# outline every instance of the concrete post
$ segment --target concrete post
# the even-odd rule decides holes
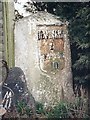
[[[9,67],[13,67],[14,65],[14,31],[13,33],[14,29],[14,3],[12,2],[6,1],[8,2],[3,2],[3,13],[4,27],[4,34],[5,38],[4,36],[5,42],[4,40],[5,44],[5,58],[9,66]]]

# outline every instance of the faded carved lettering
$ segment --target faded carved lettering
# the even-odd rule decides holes
[[[43,70],[45,72],[50,74],[51,73],[55,74],[56,73],[62,69],[63,69],[64,65],[64,46],[63,33],[63,29],[60,28],[60,29],[54,26],[55,27],[50,26],[49,28],[44,27],[41,29],[40,27],[40,31],[38,27],[38,42],[40,53],[40,66],[41,70]],[[51,27],[51,31],[50,29]]]

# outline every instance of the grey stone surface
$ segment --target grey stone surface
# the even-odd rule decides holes
[[[0,3],[0,11],[2,11],[2,3]]]
[[[0,11],[0,19],[2,19],[2,11]]]
[[[3,24],[3,20],[1,18],[0,23],[1,24]]]
[[[0,23],[0,28],[2,28],[2,23]]]

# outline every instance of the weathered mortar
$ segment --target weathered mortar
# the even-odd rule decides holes
[[[28,17],[22,19],[16,22],[15,27],[15,66],[21,67],[21,68],[24,72],[26,76],[27,84],[30,91],[34,97],[36,101],[41,102],[48,106],[50,105],[54,105],[62,99],[66,99],[70,100],[73,94],[72,87],[72,80],[71,63],[70,46],[68,36],[67,36],[68,34],[66,26],[66,24],[60,21],[57,17],[45,12],[38,12],[40,13],[33,14]],[[42,70],[44,64],[43,64],[41,56],[42,55],[40,51],[40,44],[38,40],[38,31],[43,29],[43,30],[47,29],[47,26],[57,26],[62,27],[63,31],[64,49],[63,53],[64,59],[64,64],[63,68],[59,70],[55,70],[53,73],[47,69],[48,72],[44,72],[46,71]],[[53,27],[51,28],[55,29],[58,27]],[[41,64],[40,62],[41,59]],[[41,26],[43,27],[40,27]]]

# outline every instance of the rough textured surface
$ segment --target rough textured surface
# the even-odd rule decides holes
[[[5,89],[9,87],[12,91],[14,94],[12,97],[12,105],[16,104],[17,106],[17,102],[22,100],[26,100],[24,101],[26,102],[28,106],[32,107],[33,113],[35,110],[35,101],[32,95],[28,90],[26,82],[25,76],[22,70],[18,67],[13,67],[15,68],[10,69],[8,75],[8,76],[4,84],[3,89],[3,95],[5,95],[8,90],[9,92],[9,89]]]
[[[33,14],[30,16],[16,22],[15,27],[15,65],[21,67],[25,74],[28,87],[28,88],[32,94],[36,101],[44,103],[45,106],[53,105],[57,104],[60,100],[64,99],[71,100],[73,95],[72,84],[72,79],[71,64],[71,60],[70,45],[68,37],[68,33],[67,29],[66,24],[57,19],[57,16],[55,16],[45,12],[38,12],[40,13]],[[41,55],[42,55],[40,51],[40,43],[38,43],[38,31],[41,30],[42,30],[42,26],[44,26],[43,29],[47,30],[47,26],[54,26],[51,28],[56,29],[55,26],[59,26],[58,30],[59,29],[62,29],[59,27],[62,27],[63,33],[63,37],[64,45],[62,48],[64,47],[63,53],[64,61],[64,67],[62,70],[58,70],[56,73],[51,75],[46,72],[42,70],[43,69],[44,62],[42,62],[40,63]],[[41,70],[40,65],[41,63],[42,68],[42,69]]]

